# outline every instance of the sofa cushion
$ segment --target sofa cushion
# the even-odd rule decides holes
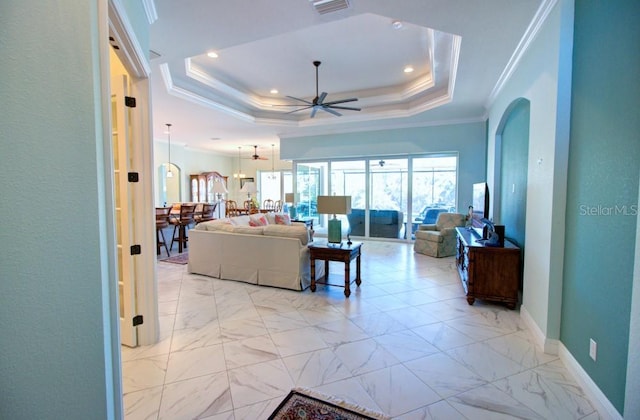
[[[446,235],[441,234],[441,232],[437,231],[419,230],[415,232],[415,236],[417,240],[426,240],[426,241],[442,243],[443,242]]]
[[[263,235],[263,227],[239,226],[226,223],[212,223],[206,224],[202,223],[196,226],[197,230],[217,231],[221,232],[234,233],[246,234],[257,235]]]
[[[239,234],[258,235],[264,235],[264,226],[255,226],[257,227],[249,226],[236,226],[222,225],[226,227],[222,230],[227,232]]]
[[[302,224],[282,225],[275,224],[271,225],[263,226],[263,234],[267,236],[286,237],[299,239],[302,245],[306,246],[309,241],[309,234],[306,228],[307,227]]]
[[[243,215],[239,216],[233,217],[229,219],[233,225],[242,226],[249,226],[250,216],[248,215]]]

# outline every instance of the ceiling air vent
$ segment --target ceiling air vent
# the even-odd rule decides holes
[[[317,12],[322,15],[325,14],[348,8],[349,6],[348,0],[309,0],[312,4]]]

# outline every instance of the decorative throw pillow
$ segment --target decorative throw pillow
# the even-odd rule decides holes
[[[262,214],[253,214],[255,215],[251,215],[249,222],[249,226],[255,227],[260,226],[264,226],[268,225],[268,223],[266,217]]]
[[[291,225],[291,220],[289,215],[287,214],[275,214],[275,224],[284,225]]]

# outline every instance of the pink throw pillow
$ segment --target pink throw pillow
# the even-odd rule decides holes
[[[257,216],[254,215],[250,218],[249,222],[249,226],[255,227],[262,226],[266,226],[268,223],[265,216],[261,215]]]
[[[275,223],[281,225],[291,225],[291,220],[289,215],[287,214],[276,214],[275,217]]]

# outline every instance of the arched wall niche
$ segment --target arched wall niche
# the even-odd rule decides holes
[[[175,203],[182,202],[181,195],[181,169],[176,165],[172,163],[162,163],[158,168],[158,182],[160,205],[166,206]],[[171,169],[172,177],[167,177],[169,166]]]

